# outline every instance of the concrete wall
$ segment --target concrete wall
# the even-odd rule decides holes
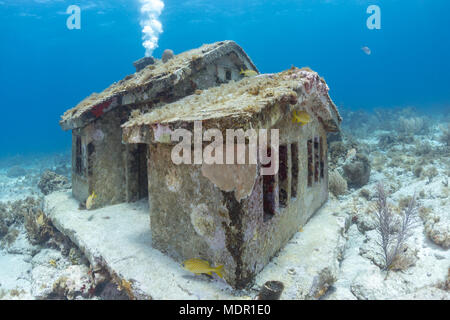
[[[288,199],[286,208],[278,208],[277,212],[270,220],[264,221],[263,207],[260,205],[263,194],[262,179],[258,178],[253,191],[249,199],[243,202],[243,227],[245,244],[241,254],[242,264],[242,281],[252,277],[261,270],[270,260],[290,239],[328,199],[328,172],[326,152],[326,133],[318,122],[314,121],[303,127],[298,124],[289,123],[291,119],[284,119],[273,128],[280,128],[280,145],[289,145],[298,142],[298,159],[299,169],[298,174],[297,195],[294,199],[291,194],[292,188],[292,158],[288,158],[288,180],[287,185]],[[317,182],[313,182],[312,186],[308,187],[308,156],[307,141],[315,136],[322,137],[324,157],[324,177]]]
[[[172,145],[157,144],[149,146],[148,176],[152,239],[152,245],[180,262],[192,258],[201,258],[209,261],[214,265],[224,264],[224,275],[227,282],[237,288],[245,287],[273,256],[308,220],[328,198],[328,180],[326,159],[326,135],[321,125],[316,120],[303,127],[292,123],[290,118],[286,118],[272,126],[280,129],[280,145],[290,145],[298,142],[298,174],[297,197],[291,199],[291,167],[292,159],[288,157],[288,179],[284,185],[287,189],[287,208],[277,208],[275,215],[270,219],[264,222],[263,195],[263,184],[257,166],[247,165],[235,166],[217,165],[213,168],[203,165],[175,165],[171,160]],[[325,163],[324,178],[307,187],[308,169],[307,141],[315,136],[322,137]]]

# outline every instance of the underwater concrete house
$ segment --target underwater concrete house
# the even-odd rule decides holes
[[[92,94],[75,107],[64,113],[60,122],[61,127],[65,130],[72,130],[72,177],[73,195],[79,202],[84,202],[93,191],[97,194],[95,207],[99,207],[147,197],[146,146],[137,144],[123,144],[121,125],[127,121],[131,113],[148,111],[207,88],[242,78],[241,70],[257,70],[247,54],[234,41],[225,41],[207,45],[177,55],[164,63],[159,60],[152,64],[144,67],[141,60],[134,64],[139,71],[114,84],[99,94]]]
[[[147,173],[152,239],[152,245],[180,262],[192,258],[201,258],[215,265],[224,265],[224,279],[235,288],[243,288],[250,284],[253,278],[288,241],[328,199],[327,133],[338,131],[342,120],[336,107],[328,95],[328,86],[317,74],[309,69],[291,69],[277,74],[261,75],[207,89],[151,111],[131,118],[123,126],[123,141],[130,149],[135,144],[148,150],[147,168],[141,167]],[[257,163],[233,164],[177,164],[173,162],[172,152],[178,141],[174,142],[166,135],[178,129],[190,131],[195,141],[195,130],[217,129],[225,139],[228,129],[242,130],[279,129],[279,170],[275,175],[261,175],[261,169],[265,167],[258,156]],[[310,122],[304,125],[293,121],[294,112],[303,112],[310,116]],[[249,152],[249,136],[239,142],[232,138],[235,151],[241,144]],[[212,142],[200,140],[203,150]],[[270,141],[268,149],[275,148]]]

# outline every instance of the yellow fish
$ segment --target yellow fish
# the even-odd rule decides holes
[[[36,220],[37,224],[40,226],[44,225],[44,215],[45,214],[41,213]]]
[[[209,262],[199,259],[189,259],[183,263],[183,267],[187,270],[197,275],[204,274],[212,275],[212,272],[216,273],[219,277],[223,278],[222,270],[224,266],[222,265],[219,266],[214,268],[210,266]]]
[[[258,75],[258,71],[257,73],[256,71],[247,69],[248,70],[243,70],[241,67],[241,72],[239,73],[245,77],[252,77]]]
[[[86,201],[86,209],[89,210],[91,209],[94,203],[94,199],[98,198],[97,197],[97,196],[94,191],[88,198]]]
[[[294,109],[293,114],[293,123],[299,123],[302,125],[309,124],[307,123],[311,122],[311,118],[309,114],[305,111],[301,111],[297,113]]]

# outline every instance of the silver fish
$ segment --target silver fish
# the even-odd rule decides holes
[[[371,49],[369,47],[365,46],[361,48],[362,51],[368,55],[371,55]]]

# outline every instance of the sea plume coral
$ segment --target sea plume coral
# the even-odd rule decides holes
[[[442,134],[440,138],[440,141],[448,147],[450,147],[450,123],[448,123],[446,128],[443,126],[440,127]]]
[[[391,208],[388,204],[386,192],[383,185],[380,182],[377,186],[376,199],[376,211],[377,225],[376,230],[378,231],[380,238],[378,244],[381,248],[383,252],[384,262],[384,270],[390,270],[396,264],[402,264],[402,256],[406,250],[406,241],[411,236],[411,232],[417,221],[416,219],[417,205],[414,195],[409,201],[401,216],[399,224]]]
[[[407,134],[413,134],[427,133],[429,130],[429,120],[424,117],[405,117],[401,116],[398,121],[398,125],[397,128],[400,133]]]
[[[24,225],[26,230],[29,241],[33,244],[40,244],[45,242],[50,239],[53,235],[53,229],[48,219],[42,211],[42,210],[35,208],[29,210],[25,217]]]

